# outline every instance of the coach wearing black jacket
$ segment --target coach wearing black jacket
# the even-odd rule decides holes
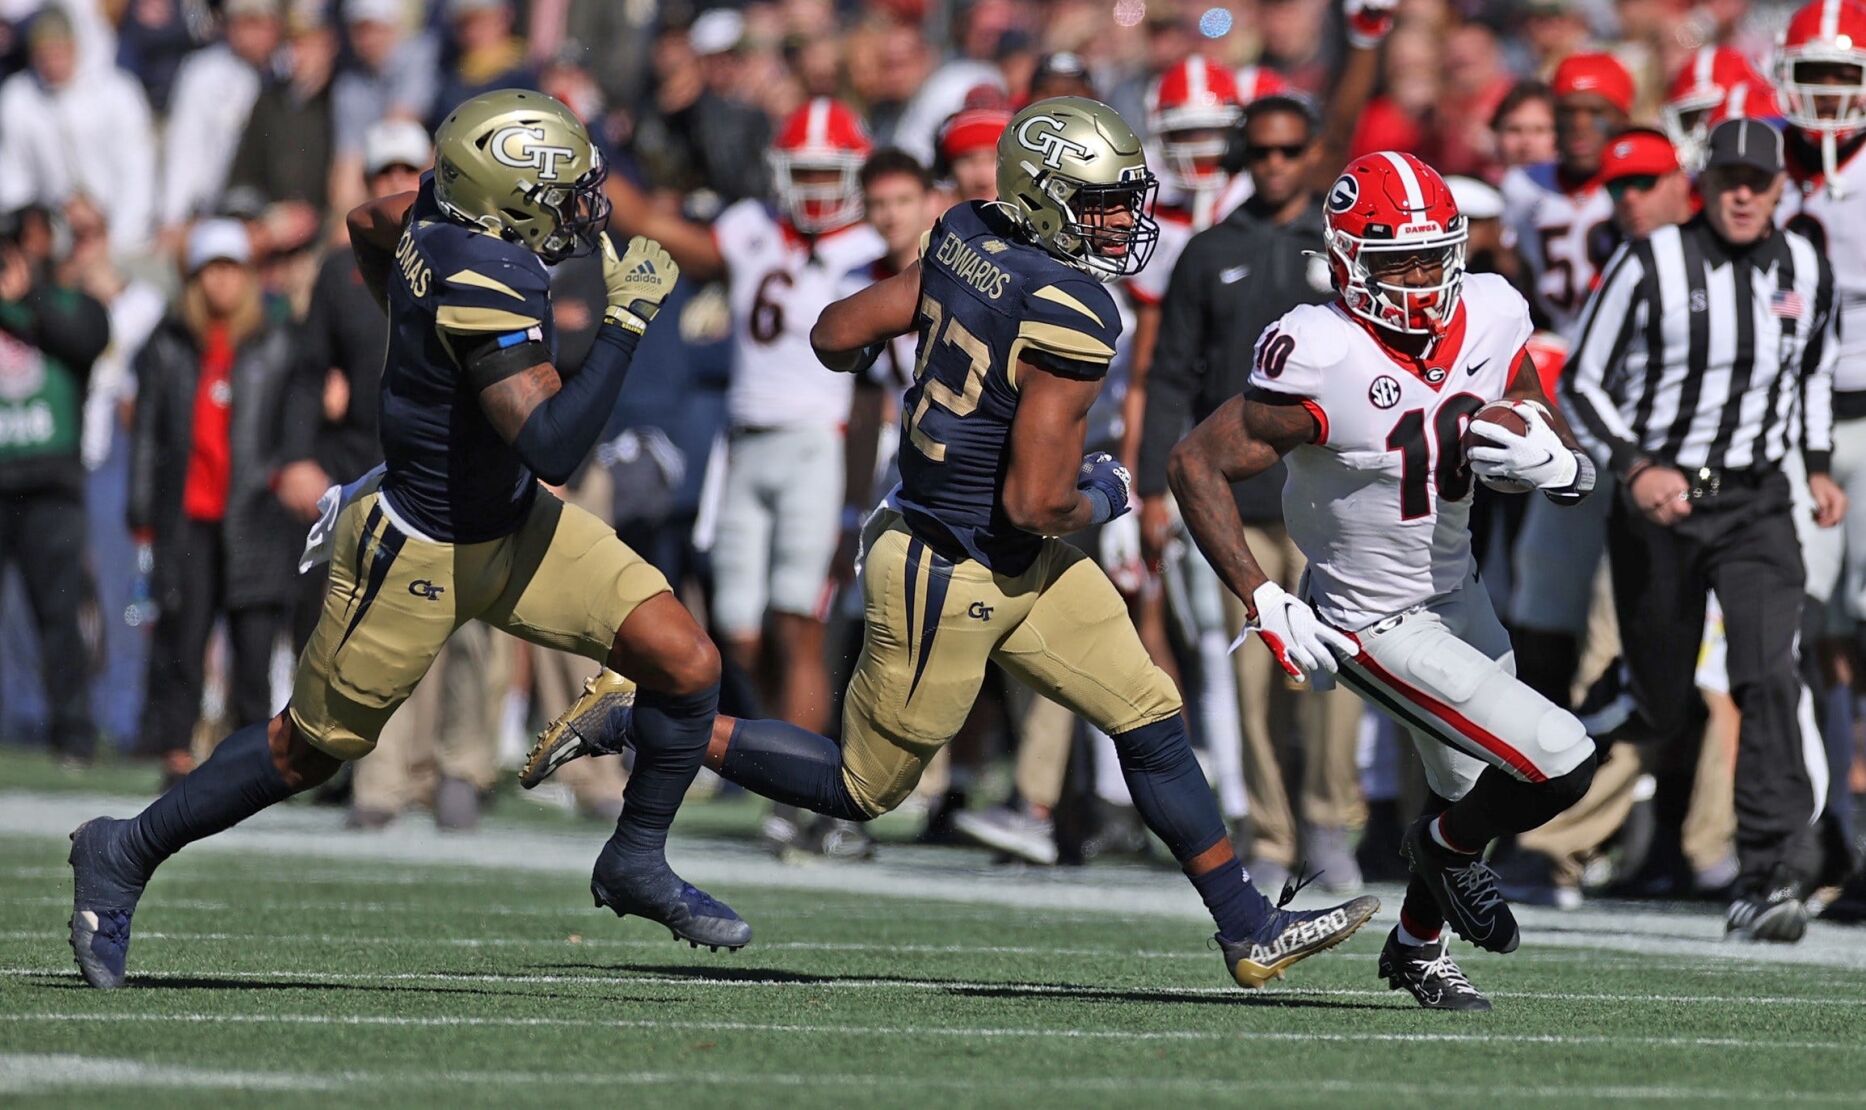
[[[1244,155],[1255,193],[1223,222],[1192,237],[1174,270],[1162,304],[1159,338],[1147,380],[1138,466],[1143,552],[1150,562],[1158,561],[1167,526],[1166,463],[1172,447],[1192,425],[1244,390],[1256,341],[1266,328],[1296,305],[1325,302],[1333,293],[1322,257],[1324,224],[1320,198],[1309,185],[1319,153],[1313,119],[1301,102],[1272,96],[1253,102],[1242,125]],[[1303,858],[1326,873],[1332,889],[1351,889],[1360,882],[1346,831],[1360,819],[1360,799],[1354,761],[1355,728],[1361,707],[1348,694],[1305,699],[1301,831],[1283,783],[1290,750],[1271,730],[1269,705],[1278,688],[1267,653],[1254,650],[1235,653],[1245,786],[1252,820],[1252,842],[1237,846],[1257,881],[1271,887]],[[1293,590],[1303,564],[1283,528],[1281,500],[1284,471],[1281,465],[1234,488],[1241,517],[1253,536],[1253,550],[1271,553],[1275,576]],[[1226,611],[1231,635],[1242,625],[1242,607]]]

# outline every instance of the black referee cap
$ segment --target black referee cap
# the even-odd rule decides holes
[[[1761,120],[1750,118],[1735,118],[1721,123],[1710,134],[1705,169],[1730,166],[1750,167],[1771,175],[1781,173],[1784,169],[1783,140],[1780,132]]]

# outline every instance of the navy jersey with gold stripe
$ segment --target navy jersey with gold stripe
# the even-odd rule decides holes
[[[916,535],[950,559],[972,558],[999,573],[1019,574],[1035,560],[1042,538],[1014,527],[1004,513],[1000,493],[1009,458],[1009,439],[1018,401],[1017,363],[1023,361],[1061,375],[1093,381],[1106,375],[1122,326],[1111,296],[1102,284],[1020,240],[1006,214],[993,204],[970,202],[952,208],[933,226],[922,254],[915,382],[904,397],[901,485],[893,500]]]
[[[504,346],[536,341],[555,352],[547,269],[529,249],[448,219],[435,203],[431,174],[425,176],[395,257],[388,294],[390,333],[380,397],[380,434],[387,467],[382,485],[397,513],[430,538],[451,543],[482,542],[512,533],[522,525],[537,489],[533,474],[487,420],[461,361],[463,350],[490,342]]]

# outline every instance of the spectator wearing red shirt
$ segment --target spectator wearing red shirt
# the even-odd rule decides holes
[[[141,728],[144,751],[162,756],[171,777],[192,767],[185,745],[201,712],[205,652],[215,622],[225,616],[233,653],[225,709],[229,728],[264,721],[270,714],[269,662],[293,597],[295,560],[304,528],[290,517],[271,489],[280,450],[280,416],[296,353],[290,327],[266,319],[247,232],[236,220],[209,220],[191,229],[185,254],[187,281],[178,305],[137,355],[138,396],[132,452],[128,523],[140,540],[153,544],[152,593],[158,607]]]

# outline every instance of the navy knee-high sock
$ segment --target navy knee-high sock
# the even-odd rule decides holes
[[[741,720],[736,723],[719,774],[726,779],[774,801],[845,820],[866,821],[872,816],[855,803],[843,779],[841,749],[833,740],[780,720]]]
[[[665,866],[665,844],[668,830],[702,762],[710,737],[718,701],[718,688],[717,683],[700,693],[680,696],[643,690],[636,699],[631,734],[636,757],[624,794],[624,807],[609,844],[635,863]]]
[[[1135,807],[1148,827],[1163,841],[1176,859],[1185,865],[1226,839],[1227,832],[1219,806],[1194,756],[1182,717],[1178,713],[1168,719],[1111,736]],[[1226,861],[1201,873],[1187,875],[1208,907],[1223,939],[1237,941],[1256,934],[1274,910],[1270,903],[1254,886],[1235,857],[1227,854]]]
[[[182,847],[226,829],[295,793],[275,767],[268,741],[268,721],[241,728],[221,743],[207,760],[143,810],[125,829],[125,844],[147,874]]]

